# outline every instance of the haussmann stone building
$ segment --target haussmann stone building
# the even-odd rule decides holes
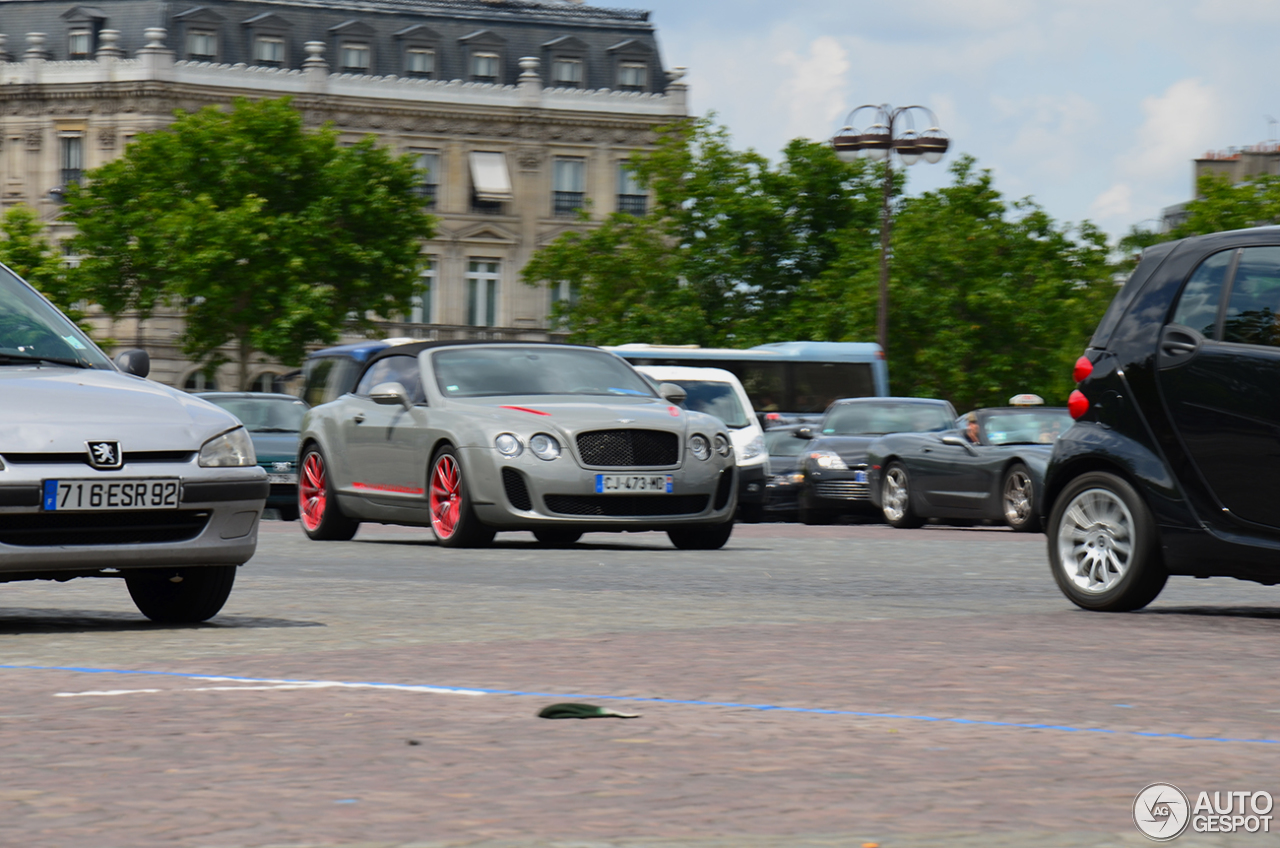
[[[687,115],[681,70],[666,71],[648,12],[590,7],[571,0],[182,0],[105,0],[83,5],[57,0],[0,0],[0,205],[28,204],[39,211],[59,240],[69,234],[56,220],[62,187],[121,153],[135,134],[166,126],[175,111],[230,104],[236,97],[267,98],[290,96],[309,127],[331,123],[348,143],[374,133],[383,145],[418,156],[422,194],[438,218],[438,234],[422,248],[429,262],[412,314],[378,328],[386,335],[425,338],[548,338],[552,301],[568,293],[525,285],[518,273],[535,249],[580,226],[578,210],[585,207],[596,221],[615,211],[643,212],[649,200],[626,172],[629,156],[654,144],[656,128]],[[103,334],[151,352],[154,378],[184,388],[214,387],[175,346],[182,318],[170,313],[143,322],[101,319]],[[250,377],[254,388],[265,388],[288,367],[262,359]],[[214,375],[216,388],[234,389],[230,367]]]

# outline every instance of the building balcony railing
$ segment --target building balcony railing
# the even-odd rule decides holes
[[[553,211],[556,216],[573,216],[585,206],[585,192],[554,191],[553,196]]]
[[[476,214],[500,216],[504,214],[504,203],[497,201],[489,201],[477,199],[473,197],[471,203],[471,213]]]
[[[621,194],[617,196],[617,211],[639,217],[643,216],[647,214],[647,195]]]
[[[414,193],[424,200],[424,204],[428,207],[434,207],[437,201],[438,185],[430,183],[421,183],[415,187]]]

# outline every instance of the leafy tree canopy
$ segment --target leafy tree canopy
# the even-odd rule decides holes
[[[18,204],[6,211],[0,219],[0,261],[37,289],[74,321],[81,321],[85,316],[75,306],[82,296],[69,278],[68,271],[57,252],[45,236],[45,229],[36,211],[29,206]]]
[[[865,160],[843,164],[825,144],[795,139],[775,168],[754,152],[733,152],[726,133],[702,119],[668,127],[654,152],[636,158],[633,170],[654,196],[653,210],[641,218],[618,213],[587,233],[567,234],[538,252],[524,270],[530,284],[569,284],[577,299],[556,307],[575,341],[604,344],[642,342],[742,347],[785,340],[874,341],[878,291],[879,223],[884,167]],[[888,359],[894,394],[947,397],[959,408],[1005,404],[1010,395],[1030,390],[1062,404],[1071,388],[1070,371],[1116,289],[1104,235],[1088,222],[1077,228],[1059,225],[1031,200],[1008,202],[995,190],[990,172],[963,156],[951,165],[952,185],[914,197],[903,197],[901,173],[895,174]]]
[[[186,354],[213,367],[228,359],[219,349],[235,342],[243,386],[255,349],[291,364],[300,362],[309,343],[333,343],[345,323],[367,324],[366,311],[385,315],[407,310],[418,277],[420,240],[432,236],[433,222],[415,191],[419,179],[410,156],[397,157],[376,146],[372,137],[348,148],[339,148],[334,130],[304,130],[300,114],[285,99],[254,102],[238,99],[228,113],[212,107],[193,113],[180,113],[166,129],[139,135],[120,158],[88,173],[87,187],[69,192],[66,219],[77,226],[76,250],[84,256],[78,274],[83,291],[113,316],[132,311],[146,319],[161,302],[185,307],[187,321],[181,343]]]

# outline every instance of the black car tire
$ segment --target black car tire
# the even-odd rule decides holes
[[[237,565],[216,566],[203,566],[175,569],[152,569],[126,574],[125,579],[127,589],[139,611],[148,618],[159,623],[200,623],[219,613],[228,598],[234,583]]]
[[[1120,612],[1141,609],[1157,597],[1167,580],[1168,574],[1160,557],[1157,532],[1151,511],[1132,485],[1117,475],[1106,472],[1090,472],[1071,480],[1057,498],[1049,519],[1048,540],[1050,566],[1055,580],[1066,597],[1081,608],[1095,611]],[[1106,583],[1109,578],[1111,585],[1095,589],[1083,584]]]
[[[1025,464],[1018,462],[1009,467],[1001,482],[1000,497],[1001,510],[1006,523],[1016,532],[1037,533],[1041,528],[1041,522],[1036,510],[1035,485],[1029,469]]]
[[[910,485],[910,477],[905,466],[899,462],[892,462],[885,470],[881,493],[882,512],[887,523],[898,529],[909,529],[921,527],[925,522],[925,517],[918,515],[913,506]],[[901,489],[901,498],[896,496],[896,489]],[[890,496],[894,495],[891,503]]]
[[[837,514],[833,511],[803,506],[801,506],[798,512],[798,516],[800,523],[810,526],[830,525],[836,522]]]
[[[542,528],[533,531],[533,535],[540,544],[551,547],[566,547],[574,544],[582,537],[583,531],[565,528]]]
[[[299,467],[299,504],[303,530],[310,539],[320,541],[347,541],[354,537],[360,523],[345,516],[338,503],[326,458],[317,445],[311,444],[306,449]]]
[[[428,478],[428,501],[432,524],[438,543],[442,546],[463,548],[488,546],[497,534],[495,529],[482,523],[474,512],[465,475],[455,449],[449,445],[444,445],[435,453]],[[456,503],[456,515],[449,515],[448,503]]]
[[[743,523],[759,523],[763,521],[765,517],[764,504],[755,503],[743,504],[739,504],[737,520]]]
[[[673,545],[682,550],[716,550],[722,548],[728,541],[733,531],[734,523],[731,519],[718,524],[698,525],[692,525],[672,528],[667,531],[669,538]]]
[[[294,505],[282,506],[278,508],[281,521],[295,521],[299,519],[299,508],[295,503]]]

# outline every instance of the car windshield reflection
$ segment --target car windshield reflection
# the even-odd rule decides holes
[[[111,365],[79,328],[5,269],[0,268],[0,366],[36,363],[49,363],[84,368],[110,369]]]
[[[903,432],[926,432],[946,430],[953,426],[946,407],[913,403],[849,403],[838,405],[829,411],[822,424],[821,435],[854,436],[872,436]]]
[[[250,433],[300,433],[303,417],[308,408],[304,401],[281,398],[255,398],[213,397],[205,396],[206,399],[236,416]]]
[[[989,414],[984,421],[984,433],[987,443],[993,445],[1040,444],[1051,445],[1059,435],[1071,426],[1072,420],[1067,409],[1012,410]]]
[[[431,360],[440,390],[446,397],[458,398],[531,395],[595,395],[652,398],[656,396],[648,383],[628,365],[616,356],[600,350],[545,347],[493,346],[436,351]]]

